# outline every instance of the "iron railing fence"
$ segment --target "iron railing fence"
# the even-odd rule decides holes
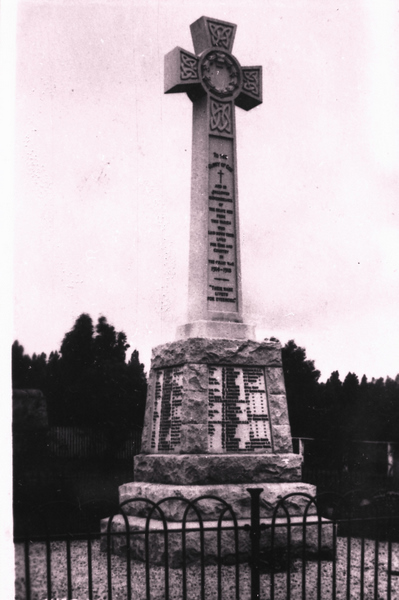
[[[176,498],[165,498],[156,503],[144,498],[127,499],[96,531],[59,533],[51,530],[51,518],[46,525],[46,534],[32,535],[28,532],[15,538],[17,600],[51,600],[65,598],[76,600],[104,598],[111,600],[200,599],[235,600],[332,599],[393,600],[399,596],[399,495],[394,493],[378,495],[370,500],[359,500],[358,493],[344,497],[329,493],[313,498],[305,494],[290,494],[281,499],[271,513],[261,499],[262,488],[248,488],[249,518],[238,518],[232,506],[216,496],[203,496],[191,501],[180,498],[182,509],[178,521],[170,521],[169,502],[176,503]],[[204,503],[215,502],[219,508],[215,521],[206,521],[202,515]],[[47,510],[44,506],[42,515],[46,522]],[[300,505],[301,515],[296,509]]]

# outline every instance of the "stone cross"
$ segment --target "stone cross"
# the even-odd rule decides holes
[[[193,130],[189,280],[188,323],[178,329],[178,337],[197,337],[239,339],[254,338],[253,327],[243,323],[242,307],[236,156],[235,104],[247,111],[262,103],[262,70],[261,66],[241,67],[237,59],[231,54],[237,25],[202,16],[190,26],[195,54],[177,47],[165,56],[165,93],[186,92],[193,103]]]

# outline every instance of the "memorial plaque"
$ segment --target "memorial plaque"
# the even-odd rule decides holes
[[[272,450],[269,416],[264,373],[261,367],[210,366],[208,395],[209,399],[208,426],[208,451],[213,452],[271,452]]]
[[[209,185],[208,269],[208,310],[214,311],[229,312],[238,310],[237,297],[237,272],[235,212],[234,168],[233,153],[233,139],[219,138],[211,135],[210,140]]]
[[[160,452],[179,451],[180,447],[181,414],[182,396],[182,385],[183,373],[182,369],[177,367],[157,370],[156,377],[151,445],[151,449]]]

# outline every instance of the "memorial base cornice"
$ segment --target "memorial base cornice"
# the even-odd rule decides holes
[[[194,338],[221,339],[246,340],[255,340],[255,326],[248,324],[239,322],[227,321],[197,320],[177,327],[176,336],[176,340]]]
[[[301,478],[301,456],[293,453],[280,454],[182,454],[178,455],[166,454],[141,454],[134,457],[134,476],[136,481],[164,484],[187,485],[234,484],[273,483],[299,482]]]

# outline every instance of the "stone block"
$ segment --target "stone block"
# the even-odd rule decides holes
[[[181,521],[188,504],[186,500],[191,502],[202,496],[214,496],[221,498],[224,502],[208,498],[195,503],[202,517],[206,521],[218,519],[226,507],[226,503],[232,508],[233,514],[228,510],[225,514],[224,519],[232,519],[234,514],[237,519],[249,519],[251,515],[251,498],[247,490],[252,487],[259,488],[263,490],[260,496],[260,513],[262,518],[272,517],[277,504],[281,499],[289,494],[297,494],[288,498],[284,505],[291,517],[304,514],[307,506],[316,493],[316,489],[313,485],[299,482],[291,483],[259,483],[255,485],[243,484],[183,485],[173,485],[157,484],[146,482],[133,482],[119,486],[119,498],[120,504],[132,498],[145,498],[153,502],[157,503],[166,498],[175,498],[161,504],[162,511],[167,521]],[[124,512],[130,516],[147,517],[151,510],[152,504],[136,500],[124,506]],[[198,520],[194,509],[190,509],[187,515],[187,520],[192,521]],[[308,511],[311,515],[316,512],[314,503],[310,503]],[[156,510],[151,518],[161,519],[161,514]],[[279,516],[284,516],[284,512],[280,511]]]
[[[199,455],[141,454],[134,457],[134,469],[136,481],[183,485],[196,484],[234,483],[281,482],[290,482],[301,481],[301,459],[300,455],[291,453],[287,454],[253,454],[249,455],[241,454],[205,454]]]
[[[273,444],[273,448],[276,453],[291,453],[293,448],[292,445],[291,431],[289,425],[279,425],[273,423],[272,428]]]
[[[187,423],[181,425],[181,449],[182,453],[193,454],[202,453],[206,453],[208,443],[207,436],[208,430],[207,425],[201,424]]]
[[[266,367],[266,382],[268,394],[285,394],[285,385],[283,371],[282,367],[278,368],[279,367]]]
[[[154,395],[156,375],[154,371],[151,371],[148,380],[146,402],[145,414],[144,419],[144,426],[142,431],[141,442],[141,452],[151,452],[151,439],[152,421],[154,406]]]
[[[208,409],[207,396],[205,399],[202,393],[194,392],[185,392],[182,400],[181,419],[182,424],[194,423],[207,425],[208,420]]]
[[[209,376],[208,369],[207,365],[203,364],[196,364],[190,363],[185,366],[184,375],[184,380],[185,388],[190,392],[196,392],[204,394],[207,398],[208,386],[208,380]]]
[[[287,402],[285,394],[269,394],[269,407],[274,423],[281,425],[289,425],[289,419],[287,406]]]

